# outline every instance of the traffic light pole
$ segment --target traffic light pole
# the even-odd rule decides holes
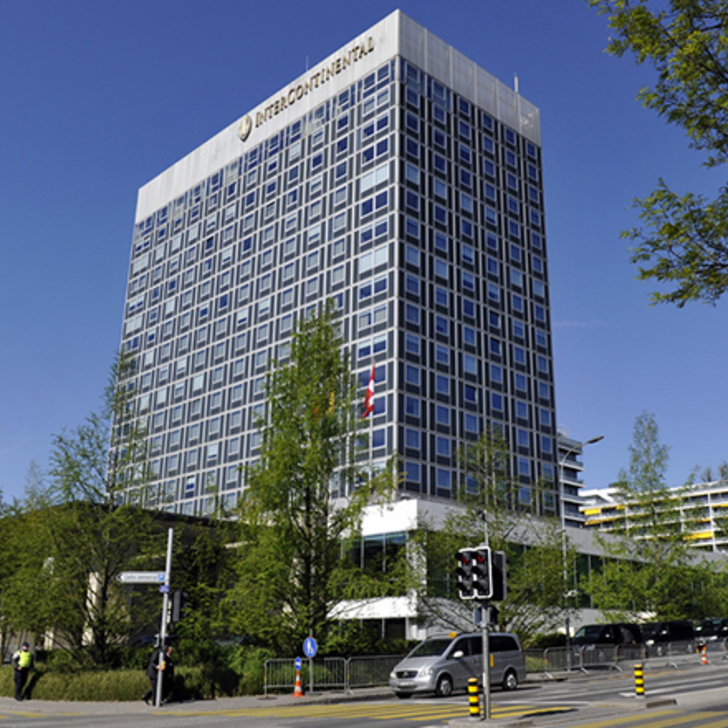
[[[488,602],[483,602],[483,611],[484,617],[482,621],[483,660],[482,673],[483,692],[484,720],[490,720],[491,712],[490,683],[490,674],[489,669],[490,661],[489,638],[490,606]]]

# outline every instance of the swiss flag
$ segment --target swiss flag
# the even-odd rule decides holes
[[[370,377],[365,396],[364,405],[364,412],[361,418],[365,418],[374,411],[374,400],[375,378],[375,364],[373,363]]]

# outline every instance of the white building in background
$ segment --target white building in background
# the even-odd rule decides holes
[[[714,482],[694,484],[686,488],[678,487],[672,489],[673,495],[679,502],[679,510],[686,526],[690,530],[689,537],[695,547],[702,550],[718,552],[728,551],[728,481],[715,481]],[[620,498],[615,487],[581,491],[583,502],[581,510],[585,520],[585,527],[602,531],[609,532],[615,521],[624,519],[625,511],[629,513],[629,504]]]

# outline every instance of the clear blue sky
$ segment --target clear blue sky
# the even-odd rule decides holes
[[[655,413],[663,443],[671,446],[669,484],[682,483],[694,467],[716,466],[728,457],[725,440],[728,393],[724,378],[728,339],[724,334],[726,306],[649,307],[649,286],[636,281],[619,231],[635,222],[630,199],[650,192],[660,175],[679,190],[711,191],[725,180],[700,168],[701,157],[688,149],[684,136],[633,100],[640,85],[651,78],[650,69],[605,55],[608,27],[582,0],[445,2],[430,0],[335,2],[329,0],[245,2],[198,0],[7,0],[0,4],[0,342],[0,483],[6,499],[21,495],[31,460],[46,468],[52,434],[79,424],[88,412],[96,409],[119,341],[136,191],[143,184],[304,71],[398,7],[509,85],[517,73],[522,94],[541,109],[557,395],[557,418],[577,440],[604,434],[604,441],[585,450],[587,486],[605,487],[627,463],[634,419],[643,410]]]

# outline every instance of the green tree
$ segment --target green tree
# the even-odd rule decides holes
[[[234,541],[235,526],[231,521],[220,518],[215,518],[200,524],[189,523],[175,531],[175,542],[173,554],[172,575],[174,589],[187,593],[186,615],[174,629],[179,641],[179,655],[187,664],[210,665],[220,661],[217,646],[219,641],[229,636],[225,597],[229,588],[234,582],[234,551],[229,547]]]
[[[568,605],[565,601],[565,569],[572,584],[576,550],[563,536],[558,518],[543,513],[554,512],[554,492],[540,483],[524,484],[513,476],[512,456],[501,431],[486,430],[478,441],[467,444],[459,454],[466,480],[457,502],[441,527],[432,527],[412,537],[421,546],[427,573],[426,586],[420,600],[423,619],[448,624],[455,629],[467,629],[472,623],[472,602],[458,599],[455,555],[460,548],[476,546],[486,540],[493,551],[505,551],[507,560],[508,593],[505,601],[498,604],[500,625],[518,631],[524,639],[539,632],[550,631],[562,623]]]
[[[77,428],[54,436],[47,483],[31,488],[13,527],[19,562],[9,587],[14,625],[42,636],[56,646],[71,649],[76,657],[104,665],[113,661],[115,648],[127,638],[144,613],[137,614],[136,602],[130,602],[128,590],[116,580],[120,572],[164,549],[152,538],[152,514],[122,500],[128,487],[140,494],[148,478],[146,432],[132,405],[130,382],[134,373],[133,357],[121,354],[114,364],[101,413],[93,413]]]
[[[355,389],[331,310],[303,322],[293,337],[289,361],[275,363],[267,378],[267,411],[260,423],[259,461],[245,472],[246,488],[239,510],[239,545],[236,568],[238,580],[229,600],[233,629],[261,644],[291,654],[311,632],[323,643],[336,617],[334,609],[348,599],[377,596],[391,591],[390,575],[367,573],[349,558],[347,545],[355,542],[364,507],[377,500],[387,500],[395,485],[391,468],[371,477],[366,467],[356,468],[357,440],[363,436],[353,401]]]
[[[607,50],[618,57],[631,52],[638,63],[651,62],[658,74],[653,87],[643,87],[636,98],[646,107],[652,109],[686,133],[693,148],[705,154],[704,165],[709,168],[724,166],[728,159],[728,18],[724,0],[587,0],[591,6],[608,15],[612,36]],[[666,284],[671,290],[653,292],[651,301],[674,303],[681,307],[691,300],[715,304],[728,288],[728,188],[722,187],[714,200],[690,192],[680,196],[661,179],[655,189],[647,198],[634,200],[644,226],[624,231],[623,236],[632,241],[632,262],[638,265],[640,279]]]
[[[691,585],[690,570],[695,568],[696,555],[685,535],[693,531],[693,525],[681,511],[680,506],[684,491],[669,489],[665,479],[669,457],[669,448],[660,443],[658,426],[652,413],[642,413],[635,420],[628,470],[621,472],[617,487],[619,501],[624,505],[619,518],[612,526],[613,538],[600,538],[605,554],[605,563],[601,574],[594,576],[585,587],[594,600],[596,606],[610,617],[635,619],[640,612],[648,611],[663,619],[683,617],[690,612],[693,597]]]

